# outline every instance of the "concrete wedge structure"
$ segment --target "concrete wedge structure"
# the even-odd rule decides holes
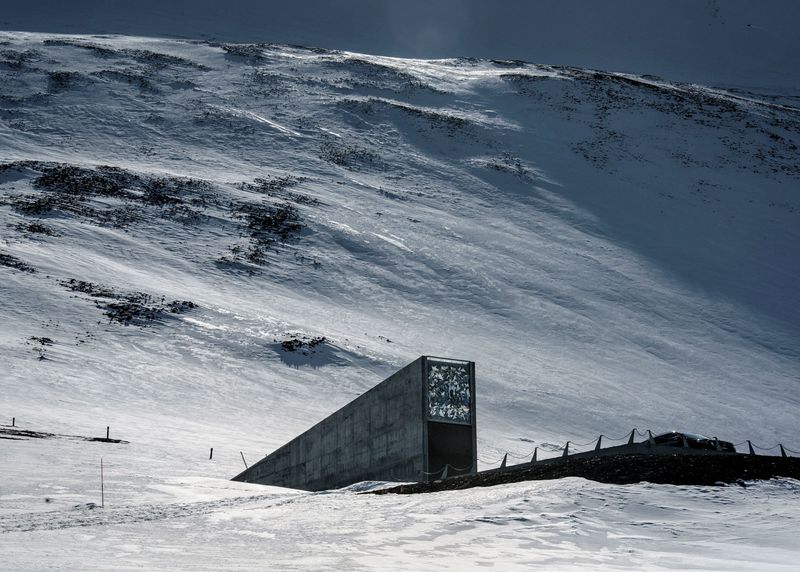
[[[232,480],[315,491],[336,488],[367,480],[414,482],[430,480],[440,477],[446,469],[448,476],[476,473],[477,466],[475,387],[475,367],[474,362],[422,356],[238,475]]]

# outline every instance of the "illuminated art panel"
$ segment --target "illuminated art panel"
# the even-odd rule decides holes
[[[471,423],[471,391],[469,363],[465,362],[432,360],[428,359],[427,381],[428,415],[430,419]]]

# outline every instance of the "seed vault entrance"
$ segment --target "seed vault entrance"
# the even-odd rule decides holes
[[[442,479],[445,469],[448,476],[476,473],[475,367],[473,362],[423,356],[406,366],[236,476],[233,480],[314,491],[343,487],[360,481],[373,480],[404,482]]]
[[[441,478],[447,466],[447,476],[474,473],[477,469],[477,457],[475,412],[474,363],[470,362],[429,357],[424,359],[425,373],[425,453],[426,473],[429,479]]]

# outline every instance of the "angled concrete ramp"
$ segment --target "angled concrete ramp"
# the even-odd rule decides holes
[[[375,480],[403,482],[431,480],[441,476],[447,466],[448,476],[475,473],[477,466],[475,398],[475,367],[473,362],[423,356],[411,363],[237,476],[232,480],[315,491],[341,487],[360,481]]]

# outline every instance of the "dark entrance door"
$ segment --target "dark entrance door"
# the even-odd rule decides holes
[[[471,473],[474,469],[473,448],[473,429],[471,425],[458,424],[429,421],[427,425],[428,433],[428,471],[433,479],[440,478],[445,465],[449,465],[447,476]]]

